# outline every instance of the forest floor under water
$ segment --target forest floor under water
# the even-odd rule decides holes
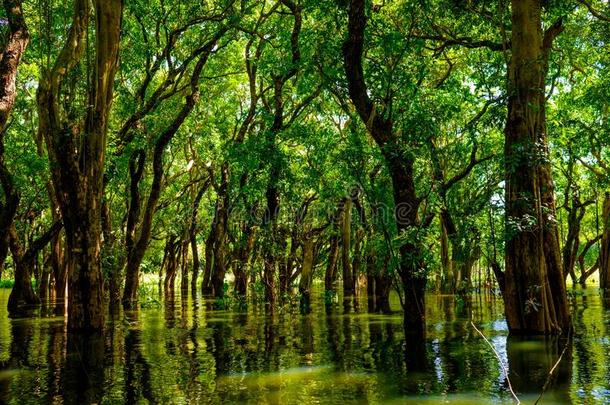
[[[432,404],[515,403],[498,356],[507,368],[513,390],[523,403],[534,403],[544,391],[539,403],[610,404],[610,310],[604,309],[599,290],[589,288],[571,293],[574,332],[573,339],[509,338],[500,298],[483,295],[473,296],[470,307],[451,296],[428,295],[427,300],[427,336],[423,355],[410,360],[413,353],[405,342],[398,302],[391,303],[397,311],[394,315],[367,314],[365,296],[347,313],[340,302],[328,306],[321,291],[314,294],[310,314],[302,314],[297,303],[279,308],[272,315],[266,314],[263,304],[250,303],[228,310],[214,309],[213,302],[187,297],[158,302],[151,298],[141,310],[109,315],[109,325],[103,336],[84,338],[67,334],[62,316],[56,316],[52,305],[43,306],[32,318],[9,319],[6,309],[9,290],[0,288],[0,403],[30,404],[63,403],[164,403],[279,403],[413,403]],[[498,355],[471,325],[471,320],[490,341]],[[561,361],[549,376],[560,355]]]

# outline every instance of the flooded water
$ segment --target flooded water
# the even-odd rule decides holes
[[[400,315],[368,315],[363,301],[355,311],[345,312],[341,304],[325,305],[321,294],[314,296],[311,314],[301,315],[298,305],[287,305],[268,316],[263,306],[253,303],[230,310],[214,310],[212,303],[185,298],[158,305],[148,300],[148,308],[111,317],[107,331],[102,337],[86,339],[66,334],[63,318],[53,314],[53,308],[43,308],[33,318],[9,319],[5,309],[9,291],[0,289],[0,403],[30,404],[139,403],[265,403],[269,404],[350,403],[460,403],[515,403],[498,356],[509,370],[510,383],[522,403],[534,403],[544,391],[539,403],[570,403],[579,404],[610,403],[610,311],[604,310],[598,290],[590,289],[573,297],[575,331],[571,340],[508,338],[500,299],[480,296],[473,298],[470,308],[451,297],[428,296],[428,331],[425,345],[406,344]],[[497,351],[497,355],[471,325],[471,319]],[[560,356],[561,360],[549,378],[549,372]]]

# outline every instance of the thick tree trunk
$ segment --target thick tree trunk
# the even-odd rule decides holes
[[[545,118],[545,82],[549,53],[554,37],[561,32],[561,24],[554,24],[543,36],[541,22],[542,5],[540,0],[516,1],[512,2],[512,54],[510,62],[508,83],[509,109],[505,132],[506,196],[506,212],[507,228],[505,289],[504,296],[506,316],[510,332],[524,334],[552,334],[566,332],[570,326],[564,277],[560,255],[557,227],[553,221],[555,216],[554,190],[548,159]]]
[[[89,1],[75,0],[72,24],[68,32],[64,46],[60,51],[52,69],[44,74],[40,81],[38,92],[39,132],[45,139],[48,150],[54,188],[61,210],[66,230],[66,264],[68,271],[69,297],[68,326],[69,330],[101,330],[105,325],[103,283],[101,268],[101,208],[103,189],[103,176],[107,129],[107,122],[113,97],[114,77],[117,67],[121,22],[123,5],[121,0],[102,1],[98,0],[94,4],[96,29],[93,83],[89,91],[89,104],[84,121],[84,127],[75,124],[62,107],[62,85],[67,75],[79,62],[84,53],[87,29],[91,12]]]
[[[19,203],[19,194],[14,186],[12,176],[5,163],[4,156],[4,138],[6,134],[6,127],[16,99],[16,80],[18,67],[29,42],[29,34],[22,10],[22,1],[5,1],[3,4],[8,22],[9,32],[4,47],[1,51],[0,68],[0,184],[4,193],[5,202],[0,202],[0,277],[1,279],[3,266],[9,251],[10,237],[9,235]]]

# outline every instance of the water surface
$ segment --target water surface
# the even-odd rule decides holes
[[[474,296],[470,307],[450,296],[427,296],[428,333],[425,345],[406,344],[400,313],[393,315],[367,314],[365,302],[347,312],[339,302],[327,307],[320,293],[314,296],[311,313],[302,315],[298,304],[286,305],[269,315],[261,304],[236,305],[230,310],[217,309],[213,302],[179,297],[159,305],[149,300],[146,309],[111,316],[105,335],[94,339],[66,334],[63,316],[57,316],[53,305],[46,305],[28,318],[10,319],[5,310],[9,291],[0,289],[0,403],[28,404],[137,403],[266,403],[270,404],[349,403],[414,403],[431,404],[514,403],[502,366],[489,346],[470,324],[471,319],[489,340],[508,369],[513,389],[524,403],[532,403],[545,391],[539,403],[610,403],[610,311],[603,309],[598,290],[588,289],[572,298],[575,330],[571,344],[564,339],[508,339],[500,299],[487,296]],[[562,359],[549,379],[549,372],[561,354]]]

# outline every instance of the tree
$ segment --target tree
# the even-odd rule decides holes
[[[507,236],[506,247],[506,286],[504,292],[505,310],[510,332],[529,334],[552,334],[566,332],[570,327],[570,321],[556,219],[554,188],[548,156],[548,145],[545,110],[546,104],[545,84],[548,70],[549,56],[554,39],[563,31],[563,21],[559,19],[543,33],[541,20],[542,6],[539,0],[512,1],[511,53],[508,80],[508,116],[505,129],[506,203]]]
[[[51,69],[42,73],[38,89],[39,132],[46,141],[55,192],[61,210],[66,232],[66,265],[68,269],[69,298],[68,325],[69,330],[102,330],[105,324],[104,309],[104,286],[101,268],[101,213],[104,165],[107,140],[108,120],[113,97],[114,77],[117,69],[123,4],[122,0],[96,1],[94,5],[95,27],[95,57],[90,87],[86,89],[87,107],[83,116],[76,119],[69,112],[72,100],[63,97],[67,80],[81,60],[86,49],[88,24],[92,11],[87,0],[75,0],[71,25],[65,41]]]
[[[0,202],[0,277],[9,248],[10,234],[14,218],[18,208],[20,197],[15,187],[13,177],[8,168],[5,161],[5,149],[4,145],[8,122],[17,97],[16,80],[19,64],[29,42],[29,34],[23,14],[21,1],[4,1],[3,6],[8,20],[8,31],[2,44],[0,64],[0,182],[4,196],[4,202]]]

